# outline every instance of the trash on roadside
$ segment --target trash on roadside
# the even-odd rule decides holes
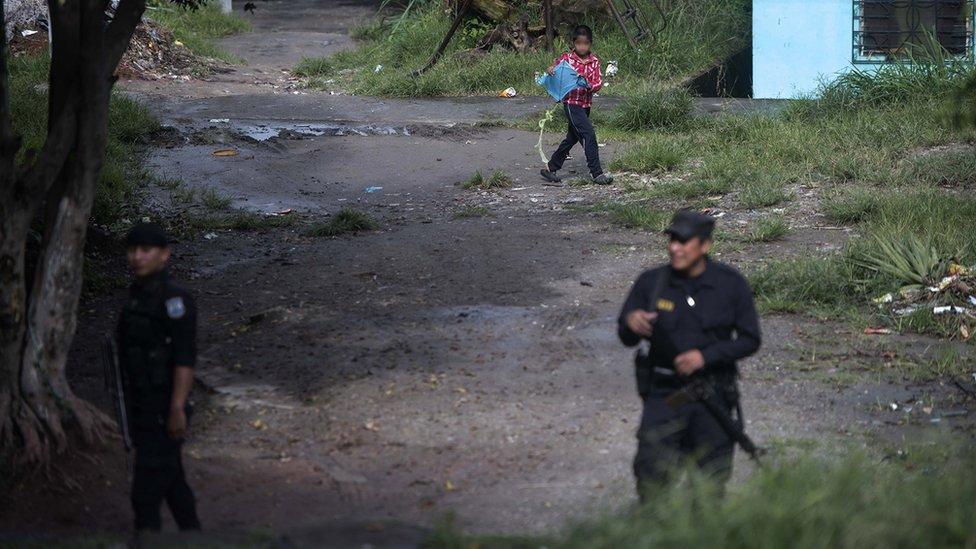
[[[288,208],[274,212],[274,215],[278,216],[287,215],[293,213],[293,209],[291,208]]]
[[[36,30],[32,30],[26,29],[22,31],[21,30],[21,35],[24,37],[30,36],[38,33],[38,31]]]
[[[368,194],[374,193],[383,189],[383,187],[381,186],[370,186],[365,189],[364,192]]]
[[[887,293],[883,295],[873,299],[873,302],[878,304],[891,303],[894,299],[893,293]]]
[[[889,407],[891,411],[897,411],[898,409],[898,404],[894,402],[893,402],[889,404]]]
[[[230,120],[227,118],[213,118],[208,121],[211,123],[229,123]]]
[[[378,73],[383,69],[383,65],[380,64],[376,65],[376,66],[373,71],[374,73]]]
[[[511,98],[517,96],[517,91],[513,86],[499,92],[498,97],[507,98]]]
[[[236,149],[228,148],[223,149],[218,149],[213,151],[213,156],[222,157],[228,157],[235,156],[238,154]]]
[[[866,327],[863,333],[866,335],[887,335],[892,333],[891,329],[887,328],[879,327]]]
[[[204,235],[204,239],[209,240],[211,240],[217,238],[218,236],[217,234],[213,232],[209,232]]]
[[[946,314],[971,314],[971,312],[968,308],[957,306],[937,306],[933,308],[933,314],[937,315]]]
[[[605,77],[612,77],[617,74],[618,70],[618,61],[613,60],[608,63],[605,72]]]

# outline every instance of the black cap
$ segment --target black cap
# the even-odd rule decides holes
[[[126,239],[126,247],[141,246],[151,246],[166,247],[172,242],[164,230],[160,225],[153,223],[139,223],[131,228],[127,234]]]
[[[699,237],[703,240],[710,239],[713,231],[715,220],[710,216],[705,215],[689,209],[682,209],[675,213],[669,226],[664,233],[670,235],[682,241],[695,237]]]

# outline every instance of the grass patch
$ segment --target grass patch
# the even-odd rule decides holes
[[[747,183],[740,192],[738,198],[738,203],[741,207],[751,209],[774,206],[788,200],[790,196],[781,183],[770,179],[762,179],[758,181]]]
[[[185,222],[185,229],[194,232],[204,232],[221,230],[242,231],[255,231],[278,228],[291,227],[298,223],[298,218],[292,215],[278,216],[264,215],[252,212],[241,211],[228,215],[217,215],[195,216],[189,217]]]
[[[229,63],[240,63],[240,59],[219,48],[216,44],[217,39],[235,34],[250,31],[251,27],[249,22],[233,13],[222,13],[218,2],[210,2],[195,10],[184,9],[164,0],[150,0],[146,16],[171,30],[176,40],[180,41],[192,52],[201,56],[216,58]]]
[[[731,487],[723,499],[714,483],[692,474],[686,483],[659,489],[648,504],[620,515],[595,517],[559,535],[537,538],[465,537],[448,523],[434,530],[424,546],[435,548],[485,547],[490,548],[534,548],[543,546],[557,549],[641,547],[705,547],[728,548],[765,547],[964,547],[976,544],[976,531],[971,527],[976,518],[976,478],[970,471],[976,464],[971,446],[964,444],[910,450],[905,458],[879,461],[857,453],[833,460],[815,457],[781,458],[775,464],[757,471],[741,485]]]
[[[976,186],[976,151],[969,149],[940,153],[931,153],[918,156],[906,162],[901,171],[901,178],[906,185],[936,185],[946,187],[954,187],[971,188]]]
[[[753,242],[769,242],[781,239],[787,235],[790,231],[789,225],[782,216],[769,216],[758,220],[753,228],[747,235],[747,240]]]
[[[692,99],[688,91],[683,88],[666,86],[659,84],[650,84],[643,87],[633,94],[626,97],[621,105],[614,109],[609,120],[611,126],[617,129],[628,131],[639,131],[681,127],[689,122],[692,111]]]
[[[323,85],[322,79],[340,79],[350,91],[359,94],[393,96],[444,96],[495,93],[512,85],[523,95],[543,95],[545,91],[534,82],[534,73],[544,70],[556,56],[545,51],[520,54],[498,47],[483,55],[468,53],[490,27],[485,20],[470,18],[464,22],[441,60],[429,71],[416,78],[409,73],[425,64],[434,45],[440,42],[451,23],[451,17],[436,1],[414,7],[406,16],[387,23],[372,23],[356,28],[353,34],[360,42],[358,50],[339,53],[329,58],[330,63],[313,66],[311,60],[299,66],[305,76],[314,78],[309,85]],[[695,0],[673,0],[668,7],[668,24],[655,40],[639,50],[631,48],[622,32],[610,18],[602,16],[578,22],[590,24],[595,29],[595,51],[604,63],[614,59],[619,62],[620,71],[604,94],[630,94],[649,77],[668,81],[704,68],[725,55],[747,45],[751,18],[748,0],[717,0],[703,4]],[[637,0],[655,28],[661,25],[660,15],[650,0]],[[516,10],[538,18],[538,3],[515,3]],[[557,49],[565,49],[567,40],[562,36],[557,43]],[[373,71],[378,64],[384,67],[378,72]]]
[[[202,204],[207,208],[211,210],[224,210],[229,209],[232,199],[229,197],[221,195],[212,187],[209,187],[200,192],[200,199]]]
[[[145,183],[152,178],[142,170],[142,151],[148,138],[161,128],[158,120],[142,105],[120,94],[114,94],[110,105],[106,154],[92,209],[92,218],[95,223],[112,228],[121,227],[126,220],[135,216],[143,200]],[[17,162],[22,162],[27,149],[40,149],[46,136],[47,120],[47,96],[40,86],[47,83],[50,60],[47,53],[34,56],[21,56],[10,59],[10,103],[14,130],[23,136],[23,145]]]
[[[616,223],[626,227],[655,232],[659,232],[664,230],[669,220],[669,213],[647,202],[631,202],[625,203],[612,202],[596,205],[596,211],[604,211],[608,213],[611,220]]]
[[[879,207],[878,190],[860,186],[853,187],[842,187],[834,190],[825,195],[821,201],[821,207],[825,215],[829,220],[842,223],[853,223],[863,220],[875,211]]]
[[[343,208],[330,219],[326,222],[313,224],[303,232],[306,236],[321,237],[333,237],[346,234],[375,230],[379,228],[379,224],[374,220],[364,213],[348,208]]]
[[[495,170],[490,177],[486,179],[479,169],[468,179],[458,184],[463,189],[475,189],[486,190],[511,187],[513,183],[511,176],[505,172],[500,170]]]
[[[453,219],[480,218],[493,216],[492,212],[489,208],[481,206],[464,206],[455,210],[452,216]]]
[[[683,165],[688,159],[689,153],[683,144],[668,136],[652,134],[654,137],[642,140],[616,156],[609,164],[609,169],[616,171],[628,171],[640,173],[653,173],[671,171]]]

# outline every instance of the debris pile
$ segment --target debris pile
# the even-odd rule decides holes
[[[144,18],[135,30],[128,48],[119,65],[117,73],[120,78],[149,80],[172,79],[187,80],[193,73],[208,72],[217,67],[217,60],[198,57],[173,36],[172,32],[154,21]],[[35,55],[48,49],[47,20],[42,16],[20,24],[13,28],[8,46],[12,56]]]
[[[960,322],[959,332],[963,339],[969,339],[976,328],[976,266],[967,267],[954,263],[950,263],[945,276],[936,285],[926,286],[915,284],[903,287],[896,292],[882,295],[872,300],[877,304],[897,317],[907,316],[929,308],[934,316],[957,315]]]

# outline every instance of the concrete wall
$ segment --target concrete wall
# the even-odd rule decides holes
[[[853,0],[753,0],[753,95],[757,98],[790,98],[814,92],[821,78],[830,79],[838,73],[851,67],[853,16]]]

